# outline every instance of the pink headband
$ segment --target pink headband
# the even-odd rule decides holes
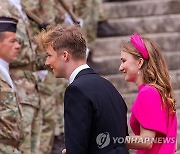
[[[139,34],[133,34],[132,36],[131,34],[130,41],[135,48],[137,49],[144,59],[149,59],[149,55],[144,43],[142,39]]]

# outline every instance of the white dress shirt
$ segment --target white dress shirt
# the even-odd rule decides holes
[[[6,79],[8,83],[11,87],[13,89],[14,89],[14,85],[9,73],[9,63],[4,60],[0,58],[0,71],[2,74]]]
[[[80,71],[85,69],[90,68],[87,64],[84,64],[80,66],[75,69],[70,76],[69,80],[69,84],[71,84],[74,80],[76,76]]]

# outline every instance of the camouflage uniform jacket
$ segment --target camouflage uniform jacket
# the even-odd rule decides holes
[[[10,86],[7,82],[5,77],[3,76],[1,72],[0,73],[0,140],[3,139],[7,139],[13,141],[19,142],[22,136],[21,123],[21,116],[19,108],[19,104],[17,101],[16,94],[15,92]]]

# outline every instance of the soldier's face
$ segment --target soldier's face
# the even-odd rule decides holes
[[[10,63],[11,62],[12,62],[17,59],[17,57],[19,54],[20,46],[21,48],[20,44],[19,44],[15,33],[11,32],[2,32],[4,33],[4,37],[1,41],[0,39],[0,58],[1,58],[6,61]]]
[[[64,62],[63,52],[61,53],[62,52],[57,53],[50,45],[46,48],[47,57],[46,60],[45,65],[50,67],[52,69],[55,76],[55,77],[60,78],[64,78],[65,76],[65,60]]]

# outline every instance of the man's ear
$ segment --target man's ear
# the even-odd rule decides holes
[[[65,62],[69,61],[69,60],[71,56],[69,52],[65,50],[63,52],[63,57],[65,61]]]
[[[144,59],[143,58],[139,58],[138,65],[138,67],[140,70],[144,62]]]

